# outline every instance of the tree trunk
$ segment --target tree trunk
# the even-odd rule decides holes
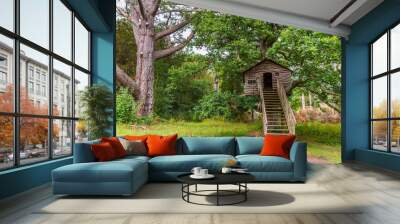
[[[153,27],[149,26],[148,25],[142,33],[137,36],[139,36],[137,56],[136,79],[137,86],[139,87],[139,96],[138,94],[139,105],[138,116],[147,116],[151,114],[153,110],[154,98],[153,92],[154,86],[154,61],[153,57],[154,49],[154,38],[155,32]]]

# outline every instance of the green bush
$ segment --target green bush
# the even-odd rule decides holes
[[[298,123],[296,126],[296,134],[300,140],[311,141],[324,144],[333,145],[337,145],[341,143],[341,128],[340,123],[328,123],[313,122],[309,122],[305,123]]]
[[[220,118],[230,120],[239,120],[244,113],[256,108],[257,102],[258,102],[257,98],[253,97],[236,95],[228,92],[213,92],[213,93],[206,95],[201,99],[196,107],[194,107],[194,120],[202,120],[212,118]]]
[[[119,88],[117,92],[116,99],[116,119],[118,123],[130,124],[134,123],[137,119],[136,114],[137,109],[137,105],[133,97],[127,88]]]
[[[112,120],[108,118],[112,117],[113,101],[112,93],[109,88],[104,85],[100,84],[96,84],[90,87],[86,87],[84,91],[80,92],[80,104],[79,106],[83,109],[82,113],[82,117],[85,121],[88,126],[89,134],[89,139],[95,139],[106,136],[109,136],[110,134],[108,130],[112,125]]]

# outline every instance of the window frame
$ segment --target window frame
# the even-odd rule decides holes
[[[394,27],[400,26],[400,22],[396,22],[373,40],[368,44],[369,48],[369,133],[369,140],[370,150],[384,152],[394,154],[400,154],[400,152],[396,152],[392,151],[392,121],[400,121],[400,117],[392,117],[392,100],[391,96],[392,86],[391,84],[392,76],[400,72],[400,67],[391,69],[391,63],[392,59],[391,50],[391,32]],[[387,94],[386,117],[384,118],[373,118],[373,93],[374,89],[373,85],[373,81],[382,77],[386,77]],[[387,35],[387,64],[387,68],[385,72],[379,74],[373,75],[373,44],[385,35]],[[378,121],[387,121],[387,126],[386,151],[381,150],[374,148],[374,142],[373,123]]]
[[[0,34],[13,40],[14,47],[12,57],[13,57],[12,70],[11,68],[14,81],[14,87],[13,112],[0,112],[0,116],[10,116],[13,120],[13,151],[14,157],[13,166],[10,167],[0,168],[0,172],[6,170],[15,169],[19,167],[27,166],[52,160],[65,158],[73,155],[75,139],[75,124],[81,119],[75,116],[74,106],[71,109],[72,111],[70,116],[59,116],[53,115],[53,59],[57,60],[71,67],[71,93],[73,94],[72,101],[73,106],[75,102],[75,90],[74,86],[75,78],[75,69],[87,74],[89,78],[88,86],[92,85],[91,53],[92,47],[91,39],[92,37],[92,31],[79,15],[72,8],[65,0],[58,0],[67,8],[71,11],[71,16],[70,20],[72,28],[71,33],[71,58],[68,59],[54,52],[53,43],[53,23],[54,19],[53,8],[53,0],[49,0],[49,45],[48,49],[39,45],[20,35],[20,0],[13,0],[14,18],[14,30],[12,31],[0,26]],[[47,92],[49,112],[45,115],[20,113],[20,64],[20,45],[22,44],[48,56],[49,60],[48,67],[48,81],[45,88]],[[49,143],[46,150],[48,150],[48,157],[40,161],[31,163],[21,164],[20,157],[20,118],[43,118],[47,119],[48,125],[48,131],[47,142]],[[69,155],[57,156],[53,156],[53,121],[62,120],[71,121],[71,152]],[[88,32],[89,38],[88,48],[89,66],[87,70],[75,63],[75,27],[74,23],[75,18],[81,23]],[[35,86],[36,80],[36,70],[33,70],[33,81]],[[27,82],[31,80],[29,72],[26,75]],[[41,83],[41,78],[38,82]]]

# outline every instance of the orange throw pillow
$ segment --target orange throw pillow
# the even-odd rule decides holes
[[[176,146],[177,134],[169,136],[162,136],[152,135],[148,136],[147,140],[148,152],[148,156],[152,157],[166,155],[176,155]]]
[[[106,142],[110,143],[112,147],[114,150],[115,154],[117,157],[118,158],[124,157],[126,156],[126,152],[123,146],[117,137],[103,137],[101,140],[101,142]]]
[[[103,143],[96,144],[92,144],[91,147],[91,149],[97,161],[101,162],[113,160],[117,158],[117,157],[113,148],[111,144],[107,142],[103,142]]]
[[[296,136],[294,135],[280,135],[267,134],[264,138],[264,143],[260,155],[265,156],[278,156],[283,157],[289,159],[290,157],[290,150],[292,145],[295,140]]]

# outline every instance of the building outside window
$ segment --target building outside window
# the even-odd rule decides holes
[[[395,153],[400,153],[400,74],[400,24],[386,31],[370,45],[371,59],[371,74],[370,78],[371,86],[371,149]]]
[[[7,75],[8,63],[7,56],[3,54],[0,54],[0,91],[5,91],[7,86]]]
[[[79,102],[79,93],[82,89],[90,84],[90,32],[86,27],[65,4],[63,0],[50,0],[37,0],[33,1],[19,1],[19,12],[12,15],[21,17],[12,19],[19,22],[16,30],[2,27],[10,31],[0,30],[0,84],[10,85],[12,88],[0,92],[0,97],[7,97],[8,101],[0,101],[0,124],[8,131],[7,135],[0,136],[0,163],[0,170],[6,169],[71,155],[74,141],[87,140],[87,131],[80,121],[79,113],[74,112],[72,105]],[[16,65],[20,67],[18,77],[20,84],[19,88],[15,88],[13,71]],[[17,99],[13,99],[15,89],[19,89],[21,93]],[[13,61],[15,54],[21,59],[17,63]],[[64,60],[59,61],[53,57],[54,53]],[[13,133],[14,125],[18,125],[18,133]],[[19,109],[18,113],[13,110],[15,102]],[[31,132],[43,133],[32,137]],[[34,9],[40,9],[41,12],[39,16]],[[50,91],[50,78],[54,80]],[[68,88],[75,85],[80,88]],[[61,100],[57,104],[57,100],[61,95]],[[9,31],[14,33],[17,35],[10,35]],[[53,24],[52,30],[48,27]],[[52,98],[54,104],[50,105]],[[71,56],[75,55],[74,61]]]
[[[28,90],[29,94],[34,94],[34,83],[31,81],[29,81],[28,84]]]

